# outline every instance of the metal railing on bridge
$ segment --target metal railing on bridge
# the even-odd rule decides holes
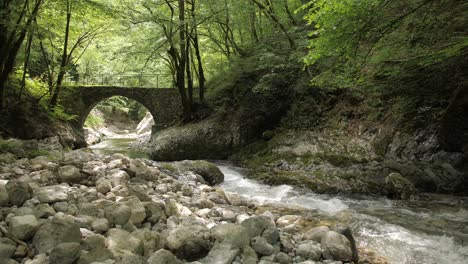
[[[174,88],[175,86],[173,78],[171,75],[159,74],[120,74],[112,75],[100,74],[98,75],[83,75],[78,77],[70,75],[65,77],[64,84],[70,86],[110,86],[129,87],[152,88]]]

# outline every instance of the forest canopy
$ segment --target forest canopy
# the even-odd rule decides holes
[[[228,71],[235,61],[263,48],[279,50],[289,54],[291,59],[309,71],[315,69],[310,77],[313,85],[331,89],[365,86],[368,79],[377,76],[392,77],[407,73],[408,68],[430,67],[456,56],[466,54],[468,43],[467,0],[366,0],[343,0],[339,1],[319,0],[123,0],[2,0],[0,14],[1,108],[6,108],[6,93],[24,93],[28,78],[41,82],[41,93],[36,96],[52,109],[59,105],[61,87],[67,85],[101,85],[105,84],[129,86],[173,87],[178,89],[184,108],[183,119],[189,120],[196,97],[204,101],[207,81]],[[7,80],[11,77],[19,80],[20,91],[13,91]]]

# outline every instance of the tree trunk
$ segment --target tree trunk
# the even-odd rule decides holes
[[[25,88],[26,84],[26,76],[30,58],[32,44],[33,36],[33,29],[31,29],[31,30],[29,33],[26,50],[25,51],[26,56],[25,59],[23,67],[23,73],[21,83],[21,88],[19,93],[18,100],[21,100],[22,94]]]
[[[256,27],[256,22],[257,18],[255,5],[256,4],[252,3],[251,18],[251,31],[253,39],[258,43],[259,41],[259,39]]]
[[[188,102],[191,106],[193,103],[193,79],[191,69],[191,64],[190,66],[191,61],[190,57],[191,51],[190,38],[187,34],[186,39],[186,71],[187,77],[188,97]],[[186,27],[186,31],[188,34],[188,24]]]
[[[291,12],[288,4],[288,0],[283,0],[284,7],[290,21],[292,25],[297,26],[297,23],[294,17]]]
[[[284,26],[279,20],[275,13],[273,11],[270,5],[269,7],[268,7],[264,5],[257,0],[252,0],[262,11],[266,16],[270,18],[273,22],[277,24],[283,32],[288,40],[289,44],[291,49],[295,49],[296,46],[294,41],[289,34]]]
[[[67,11],[66,26],[65,33],[64,44],[61,62],[59,73],[57,79],[55,91],[53,93],[50,103],[50,107],[52,108],[56,106],[57,105],[58,97],[60,93],[62,86],[63,79],[66,72],[68,53],[67,48],[68,50],[69,33],[70,23],[72,14],[71,11],[71,0],[68,0],[67,5]]]
[[[0,63],[0,111],[4,110],[6,106],[6,87],[9,76],[13,70],[18,52],[26,36],[27,31],[38,12],[44,0],[35,0],[34,6],[30,11],[29,17],[26,16],[27,12],[27,6],[28,2],[26,1],[17,19],[13,30],[9,31],[6,23],[0,23],[0,57],[2,60]],[[14,18],[11,17],[12,8],[10,5],[11,1],[6,0],[1,2],[0,17],[1,21],[9,21]],[[28,17],[24,24],[20,26],[21,22]]]
[[[196,22],[195,9],[195,0],[193,0],[191,13],[194,25],[192,40],[193,42],[193,46],[195,50],[195,54],[197,59],[198,71],[198,75],[197,73],[198,78],[199,88],[199,99],[202,103],[204,101],[205,87],[205,76],[204,71],[201,54],[199,46],[198,30],[197,28],[198,26]]]
[[[177,73],[177,85],[179,93],[180,93],[183,107],[183,121],[188,121],[191,117],[191,106],[188,101],[187,96],[185,89],[185,77],[186,55],[186,43],[185,39],[186,35],[185,28],[185,0],[178,0],[179,12],[179,27],[180,49],[180,60],[178,64]]]

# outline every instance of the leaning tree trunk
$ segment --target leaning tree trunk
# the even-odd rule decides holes
[[[68,56],[68,51],[69,32],[71,17],[72,16],[71,9],[71,0],[68,0],[67,5],[67,11],[66,26],[65,33],[64,44],[61,62],[59,73],[57,78],[56,87],[51,99],[50,104],[51,109],[57,105],[58,98],[62,87],[62,84],[66,71]]]

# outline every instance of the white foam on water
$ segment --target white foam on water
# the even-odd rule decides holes
[[[418,208],[407,208],[387,199],[381,198],[371,198],[359,200],[342,197],[333,197],[317,194],[311,191],[304,192],[287,185],[275,186],[270,186],[245,178],[240,171],[230,166],[220,165],[219,167],[225,175],[225,182],[221,185],[226,191],[233,192],[264,202],[277,202],[319,211],[329,215],[334,215],[343,210],[351,210],[353,214],[352,228],[359,244],[372,249],[379,255],[386,257],[390,263],[401,264],[468,264],[468,246],[463,246],[456,242],[453,238],[444,236],[430,235],[417,231],[410,230],[382,219],[378,216],[372,216],[367,213],[378,212],[385,214],[395,214],[396,219],[408,218],[409,221],[417,221],[417,219],[438,219],[442,215],[422,210],[412,211]],[[467,211],[462,208],[459,212],[442,214],[443,218],[465,221]]]

